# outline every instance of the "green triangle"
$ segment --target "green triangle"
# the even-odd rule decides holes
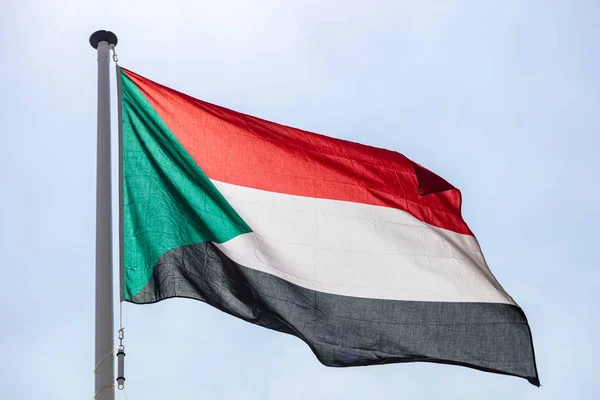
[[[125,301],[134,296],[146,286],[161,255],[178,247],[208,241],[220,243],[227,241],[241,234],[251,232],[249,227],[222,195],[169,129],[136,85],[124,72],[120,71],[121,89],[123,171],[123,251],[124,255],[123,294]]]

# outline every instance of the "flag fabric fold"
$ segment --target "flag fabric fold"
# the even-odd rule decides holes
[[[145,305],[173,297],[195,298],[249,322],[300,337],[327,366],[351,366],[420,361],[452,364],[521,377],[539,386],[530,328],[522,310],[494,278],[486,263],[477,240],[461,216],[461,192],[444,179],[400,153],[324,136],[277,124],[198,100],[152,81],[122,67],[118,71],[122,145],[122,299]]]

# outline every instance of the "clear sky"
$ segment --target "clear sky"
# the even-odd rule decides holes
[[[539,390],[524,380],[452,366],[419,363],[343,369],[324,368],[301,340],[248,324],[195,301],[177,299],[143,307],[125,303],[127,392],[130,400],[143,399],[600,399],[600,258],[599,209],[600,1],[350,1],[302,0],[230,1],[4,0],[0,2],[0,116],[0,243],[2,288],[0,298],[0,399],[91,399],[93,394],[94,342],[94,256],[96,116],[96,52],[88,45],[89,34],[98,29],[112,29],[120,39],[117,51],[122,65],[147,77],[210,102],[289,125],[397,151],[437,172],[462,190],[464,216],[480,242],[493,273],[524,310],[531,324],[542,386]]]

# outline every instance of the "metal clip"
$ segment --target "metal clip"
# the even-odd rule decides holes
[[[116,45],[112,44],[109,46],[113,53],[112,58],[114,62],[118,64],[118,57],[115,50],[115,46]]]

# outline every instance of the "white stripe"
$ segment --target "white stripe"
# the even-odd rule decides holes
[[[303,287],[323,292],[357,297],[415,301],[515,303],[494,278],[486,264],[478,243],[474,237],[460,234],[426,224],[404,211],[385,207],[275,193],[212,181],[254,232],[238,236],[217,246],[230,258],[241,265],[271,274]]]

